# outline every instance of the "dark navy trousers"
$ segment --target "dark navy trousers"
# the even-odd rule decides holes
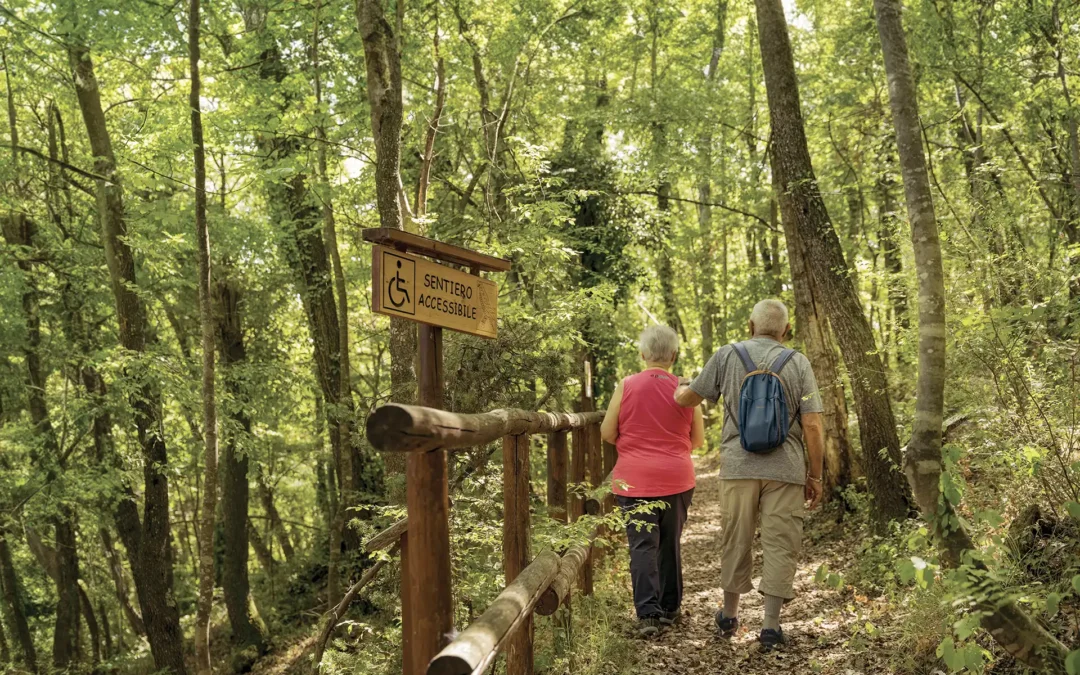
[[[685,492],[664,497],[639,498],[616,495],[619,506],[626,512],[630,512],[627,533],[630,552],[630,569],[637,617],[643,618],[663,612],[677,611],[681,605],[683,590],[681,555],[681,537],[694,491],[691,489]],[[647,513],[644,509],[635,513],[641,506],[649,506]]]

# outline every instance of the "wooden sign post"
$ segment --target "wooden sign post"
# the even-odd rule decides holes
[[[374,243],[372,269],[373,311],[418,322],[418,403],[422,406],[441,409],[444,403],[443,388],[442,327],[490,338],[497,336],[498,285],[479,276],[482,271],[503,272],[510,270],[509,261],[394,229],[380,228],[363,231],[364,239]],[[403,675],[420,675],[454,634],[449,527],[448,469],[446,449],[438,448],[424,453],[409,453],[406,462],[406,495],[409,529],[402,535],[403,567],[402,589]],[[416,254],[469,268],[470,274],[412,255]]]

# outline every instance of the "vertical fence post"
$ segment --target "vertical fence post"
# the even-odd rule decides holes
[[[572,451],[569,481],[572,485],[577,486],[585,482],[586,464],[586,457],[588,429],[584,427],[577,427],[572,430]],[[576,492],[569,496],[569,519],[571,523],[576,522],[584,513],[584,499]],[[585,569],[588,565],[583,565],[578,580],[578,586],[582,593],[591,592],[591,578],[587,579]]]
[[[429,661],[442,649],[453,630],[453,609],[450,558],[447,452],[441,449],[423,453],[409,453],[407,460],[407,503],[409,519],[409,569],[407,598],[411,605],[408,615],[413,626],[411,637],[412,665],[415,675],[424,671]],[[418,331],[419,365],[419,404],[433,408],[443,408],[442,328],[421,324]]]
[[[553,518],[567,523],[567,491],[566,487],[568,463],[567,442],[567,435],[565,431],[551,433],[547,435],[547,502],[549,515]]]
[[[617,454],[616,445],[605,442],[603,444],[603,476],[605,477],[611,473],[617,460]],[[614,494],[612,491],[605,499],[604,504],[605,506],[604,511],[607,513],[612,511],[615,506],[615,501]]]
[[[410,596],[410,580],[409,563],[410,557],[408,544],[409,536],[407,530],[400,537],[399,541],[400,569],[400,588],[402,635],[402,669],[403,675],[420,675],[420,671],[413,662],[414,653],[413,644],[413,637],[415,629],[415,623]]]
[[[503,478],[504,512],[503,535],[503,562],[506,585],[510,584],[530,563],[530,522],[529,499],[530,494],[529,467],[530,436],[526,435],[504,436],[503,451]],[[533,619],[531,614],[509,640],[506,652],[506,675],[533,675]]]
[[[586,460],[589,477],[589,486],[594,489],[599,486],[605,476],[602,472],[603,460],[601,447],[600,424],[590,424],[587,429],[586,441],[587,445]],[[589,595],[593,594],[594,576],[594,563],[602,557],[602,551],[594,547],[590,547],[589,555],[584,568],[585,583],[584,594]]]

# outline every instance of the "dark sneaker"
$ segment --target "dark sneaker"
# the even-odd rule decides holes
[[[659,618],[660,623],[666,626],[673,626],[680,620],[681,614],[680,610],[667,611],[663,610]]]
[[[762,651],[770,651],[786,643],[786,639],[782,630],[764,629],[761,632],[758,640]]]
[[[719,610],[715,616],[715,621],[721,637],[728,638],[734,636],[738,629],[740,620],[736,617],[732,618],[724,617],[723,610]]]
[[[644,638],[653,637],[659,634],[662,625],[659,615],[651,615],[639,619],[636,631],[638,636]]]

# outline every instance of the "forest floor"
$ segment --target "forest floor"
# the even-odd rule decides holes
[[[685,590],[681,622],[655,638],[639,641],[634,672],[685,675],[734,673],[755,675],[767,673],[820,673],[844,675],[914,671],[897,664],[895,656],[906,635],[900,613],[890,613],[886,600],[868,598],[846,585],[839,589],[814,580],[820,567],[842,574],[854,564],[860,542],[854,536],[854,527],[836,522],[836,510],[815,512],[807,522],[802,559],[795,579],[796,598],[785,606],[781,623],[789,643],[772,653],[761,653],[757,641],[763,614],[762,596],[755,591],[742,596],[739,633],[729,640],[717,636],[713,617],[722,602],[719,551],[721,523],[718,471],[705,460],[698,460],[698,483],[683,540],[683,561]],[[929,649],[931,660],[936,643],[910,646],[924,652]],[[634,619],[628,612],[623,630],[633,633]],[[760,572],[760,544],[755,551],[755,572]]]

